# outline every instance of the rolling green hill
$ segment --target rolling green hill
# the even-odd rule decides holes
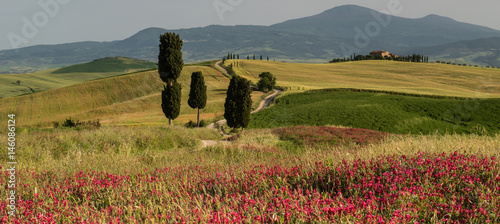
[[[140,70],[156,68],[157,67],[156,63],[151,62],[147,61],[121,57],[113,57],[107,58],[98,59],[88,63],[80,64],[66,67],[53,71],[52,74],[82,73],[97,73],[120,72],[125,73],[132,70]]]
[[[252,115],[250,128],[270,128],[301,125],[339,125],[357,128],[361,128],[401,134],[432,134],[436,132],[443,133],[474,133],[481,134],[485,133],[494,134],[500,132],[500,99],[480,99],[468,100],[446,99],[435,99],[431,98],[391,95],[380,93],[352,92],[318,92],[291,94],[278,99],[275,106]]]
[[[45,91],[53,89],[60,88],[92,80],[110,77],[128,73],[151,69],[156,67],[155,63],[128,58],[118,57],[114,57],[112,58],[105,58],[92,61],[88,63],[75,65],[58,69],[54,69],[25,74],[0,74],[0,98],[16,96],[29,93]],[[20,81],[19,85],[16,81]]]

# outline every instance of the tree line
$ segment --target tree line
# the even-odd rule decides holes
[[[412,55],[400,56],[396,57],[390,56],[381,57],[383,56],[363,55],[358,55],[354,54],[349,57],[345,58],[335,58],[328,62],[332,63],[345,62],[355,61],[374,60],[387,60],[392,61],[411,62],[429,62],[429,57],[422,55],[414,54]]]
[[[222,59],[223,63],[224,62],[227,60],[238,60],[240,59],[240,55],[238,54],[228,53],[226,57],[225,55]],[[256,56],[254,53],[253,56],[247,55],[246,58],[248,60],[257,60]],[[264,60],[264,59],[263,55],[260,55],[260,60]],[[270,60],[269,56],[266,56],[266,60],[268,61]]]

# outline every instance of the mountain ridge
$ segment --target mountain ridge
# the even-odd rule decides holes
[[[381,27],[380,32],[369,38],[369,43],[362,47],[356,46],[354,39],[358,34],[355,28],[366,33],[366,25],[378,20],[372,14],[385,16],[371,9],[353,5],[346,5],[333,8],[316,15],[286,21],[268,26],[242,25],[230,26],[212,25],[204,27],[170,30],[159,28],[146,28],[125,39],[105,42],[90,41],[56,45],[40,45],[13,50],[6,50],[0,51],[0,73],[21,73],[26,70],[54,68],[63,66],[91,61],[98,58],[120,56],[152,61],[157,61],[158,43],[158,36],[166,32],[176,32],[185,40],[183,48],[184,59],[187,63],[218,59],[229,53],[239,54],[243,57],[250,55],[258,55],[269,56],[272,60],[308,62],[325,62],[333,58],[346,56],[340,46],[345,43],[355,47],[358,53],[365,54],[372,50],[382,49],[397,53],[419,48],[490,37],[500,37],[500,31],[481,26],[459,22],[446,17],[431,15],[417,19],[411,19],[393,16],[389,25]]]

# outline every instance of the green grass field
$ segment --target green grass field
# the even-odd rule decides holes
[[[40,92],[69,86],[93,80],[105,78],[155,68],[157,64],[150,62],[128,58],[116,57],[114,58],[105,58],[96,60],[88,63],[75,65],[58,69],[53,69],[41,71],[33,73],[21,74],[0,74],[0,98],[5,98],[36,92]],[[16,84],[19,79],[20,85]]]
[[[481,134],[485,131],[490,134],[494,134],[500,132],[500,99],[477,99],[473,100],[437,99],[418,97],[391,95],[380,93],[345,92],[312,92],[308,93],[291,94],[278,99],[276,105],[253,115],[250,125],[251,128],[270,128],[286,126],[307,125],[339,125],[351,127],[368,129],[401,134],[431,134],[437,132],[442,133],[474,133]]]
[[[256,83],[259,79],[258,74],[268,71],[276,76],[278,86],[288,87],[289,92],[300,92],[306,90],[332,88],[351,88],[390,91],[406,93],[449,96],[480,98],[500,98],[500,69],[467,67],[428,63],[414,63],[383,61],[367,61],[327,64],[300,64],[251,60],[226,60],[225,66],[234,65],[233,69],[236,73],[249,79]]]

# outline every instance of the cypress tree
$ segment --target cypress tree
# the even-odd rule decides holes
[[[225,103],[225,111],[224,116],[227,121],[228,126],[232,128],[246,128],[250,121],[251,103],[252,105],[251,94],[252,90],[250,86],[250,81],[238,76],[234,76],[231,80],[227,93],[227,97]]]
[[[169,119],[169,124],[172,125],[172,120],[176,119],[180,113],[181,95],[181,85],[176,81],[179,78],[184,65],[182,57],[182,47],[183,43],[179,35],[168,32],[160,36],[160,40],[158,62],[158,70],[160,77],[166,84],[162,93],[162,110],[167,118]]]
[[[180,114],[181,96],[181,84],[180,84],[175,81],[175,82],[171,83],[171,85],[166,85],[164,86],[164,90],[162,92],[162,108],[163,112],[165,115],[169,120],[169,124],[172,125],[172,120],[176,119],[179,115]]]
[[[197,109],[198,113],[197,114],[197,126],[200,127],[200,109],[201,109],[205,108],[207,100],[207,86],[205,85],[204,78],[202,74],[202,72],[193,72],[191,78],[191,82],[189,98],[188,103],[191,108],[196,109]]]
[[[179,35],[172,33],[168,32],[160,36],[160,43],[159,48],[160,52],[158,58],[158,71],[162,80],[170,85],[177,79],[178,79],[180,75],[184,65],[182,57],[182,49],[183,43]]]

